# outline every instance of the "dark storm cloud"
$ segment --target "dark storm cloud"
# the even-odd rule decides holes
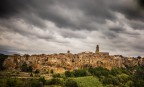
[[[134,21],[130,21],[130,23],[129,23],[132,28],[136,30],[144,30],[144,22]]]
[[[3,43],[0,43],[0,49],[5,51],[14,50],[18,51],[22,50],[24,51],[30,47],[40,49],[48,48],[48,50],[52,50],[54,46],[56,48],[63,45],[66,49],[70,49],[68,47],[80,49],[77,47],[83,48],[82,44],[83,45],[87,45],[100,43],[104,45],[110,45],[106,48],[109,49],[111,48],[109,46],[113,46],[113,49],[127,47],[126,45],[129,44],[128,49],[138,49],[144,46],[140,45],[138,48],[135,43],[143,40],[144,18],[144,14],[142,8],[143,4],[139,3],[134,0],[1,0],[0,3],[0,41]],[[17,46],[22,49],[16,49]],[[81,43],[85,40],[85,44]],[[140,3],[143,0],[139,0]],[[11,47],[9,44],[7,43],[11,43]],[[36,45],[40,44],[41,46]],[[141,7],[141,9],[138,8]],[[120,50],[123,51],[123,49]],[[140,39],[135,39],[138,38]]]
[[[5,19],[16,18],[17,20],[22,19],[29,23],[30,24],[37,26],[42,28],[46,26],[45,25],[42,19],[38,17],[37,16],[34,11],[37,9],[34,9],[40,7],[36,4],[39,4],[40,6],[44,4],[46,2],[47,5],[52,4],[52,0],[47,0],[49,1],[43,0],[40,1],[42,2],[35,0],[1,0],[0,3],[0,19],[3,19],[1,18]],[[40,9],[42,9],[41,7]]]
[[[111,26],[110,31],[113,31],[115,33],[121,33],[125,32],[125,29],[124,29],[120,27],[112,27]]]
[[[31,12],[27,13],[24,12],[19,15],[16,16],[19,18],[23,17],[23,20],[29,24],[40,27],[42,29],[46,27],[46,25],[43,19],[42,19],[35,14]]]
[[[144,19],[144,14],[136,7],[135,2],[134,0],[123,1],[119,1],[109,0],[108,1],[102,0],[76,0],[70,1],[64,0],[58,1],[60,0],[53,0],[53,4],[51,5],[50,3],[46,8],[44,3],[44,5],[45,6],[39,6],[39,4],[36,4],[34,10],[35,8],[35,14],[37,14],[40,18],[52,21],[53,22],[59,27],[61,28],[62,27],[70,28],[75,30],[78,29],[82,29],[93,30],[97,29],[97,27],[93,27],[89,24],[96,23],[94,22],[104,24],[106,19],[114,20],[115,18],[112,12],[111,14],[111,11],[114,11],[119,12],[126,16],[128,19],[133,20],[138,20],[143,21]],[[75,10],[82,12],[83,16],[81,16],[81,15],[77,17],[77,13],[79,13]],[[78,19],[74,21],[71,19],[76,18]],[[127,5],[126,3],[130,3],[132,5]],[[70,14],[74,15],[72,17],[74,18],[71,18]],[[45,2],[41,2],[43,3]],[[44,10],[41,10],[42,9]]]
[[[142,4],[136,2],[140,1],[142,0],[126,0],[122,2],[118,2],[117,4],[117,1],[114,1],[112,5],[110,5],[110,8],[111,10],[120,12],[125,15],[128,19],[133,20],[137,20],[144,21],[144,12],[143,14],[144,8],[143,10],[138,7],[139,6]]]
[[[102,19],[114,19],[114,16],[110,13],[109,6],[108,7],[107,2],[106,4],[104,0],[100,0],[94,1],[96,0],[90,0],[90,2],[88,1],[81,6],[81,9],[84,11],[87,16],[91,16],[95,18],[96,19],[100,19],[96,21],[99,22],[105,23],[101,21],[105,21]]]
[[[74,29],[74,30],[79,29],[96,30],[97,28],[95,27],[91,27],[93,26],[89,25],[95,22],[100,23],[105,23],[105,19],[113,19],[115,18],[112,13],[111,13],[106,5],[103,0],[102,1],[100,0],[94,1],[96,0],[75,0],[71,1],[63,0],[61,1],[57,0],[57,4],[56,2],[53,6],[49,6],[46,11],[39,10],[38,9],[37,14],[44,19],[46,19],[52,21],[59,27],[64,27]],[[77,17],[78,13],[77,11],[79,11],[84,15],[81,15]],[[77,20],[73,21],[73,18],[77,18]],[[71,14],[74,16],[67,16]],[[104,7],[101,7],[102,6]],[[62,9],[59,9],[60,8]]]
[[[62,1],[56,0],[47,0],[49,1],[43,0],[39,1],[31,0],[17,0],[13,1],[7,0],[3,0],[1,1],[0,10],[0,17],[3,18],[7,18],[15,16],[16,17],[25,19],[28,22],[34,25],[41,27],[45,27],[45,25],[36,18],[34,19],[32,14],[31,13],[35,15],[44,20],[48,20],[53,22],[59,27],[69,27],[73,29],[82,29],[86,28],[87,29],[91,29],[90,25],[87,23],[90,23],[90,21],[96,21],[101,23],[105,23],[103,19],[108,18],[113,18],[113,17],[107,9],[107,7],[105,7],[101,8],[101,4],[104,4],[104,3],[99,0],[97,2],[94,0],[86,1],[88,0],[76,0],[72,1],[60,0]],[[77,14],[77,11],[74,10],[79,10],[84,13],[84,17],[77,17],[79,18],[75,21],[72,21],[72,17],[70,20],[69,12],[71,11],[73,10],[72,14],[74,18]],[[83,18],[85,17],[89,18],[87,19]],[[76,4],[75,7],[72,5]],[[106,5],[102,5],[104,6]]]
[[[17,0],[13,1],[7,0],[2,0],[1,3],[3,5],[0,5],[1,10],[0,14],[4,16],[4,15],[8,16],[9,15],[16,14],[21,11],[24,10],[29,10],[37,14],[45,19],[45,18],[51,20],[55,22],[58,22],[56,23],[60,26],[68,25],[69,27],[70,25],[73,26],[73,24],[67,20],[56,12],[55,10],[50,7],[54,6],[52,7],[59,6],[65,6],[65,8],[69,8],[69,10],[73,9],[79,9],[83,11],[88,16],[93,16],[97,19],[99,19],[96,21],[104,21],[97,18],[103,18],[101,19],[109,18],[107,19],[113,18],[113,15],[107,10],[111,10],[110,8],[111,6],[113,10],[115,8],[118,12],[119,10],[124,11],[129,13],[134,13],[130,15],[135,15],[135,14],[139,16],[138,13],[134,11],[125,5],[121,4],[122,3],[117,3],[117,1],[109,0],[107,1],[103,0],[76,0],[70,1],[64,0],[58,1],[60,0],[47,0],[49,1],[43,0],[39,1],[31,0]],[[110,3],[109,5],[108,1],[112,3]]]
[[[144,46],[142,45],[135,45],[131,47],[137,51],[143,51],[144,50]]]
[[[34,9],[35,8],[43,8],[43,6],[50,5],[52,5],[54,1],[52,0],[1,0],[0,3],[0,17],[4,17],[2,18],[9,17],[15,15],[16,15],[22,11],[30,11],[28,10],[33,11]]]
[[[138,5],[144,9],[144,0],[137,0]]]
[[[78,38],[85,39],[87,37],[83,34],[79,32],[83,32],[84,31],[79,31],[67,30],[62,30],[58,32],[65,38]]]
[[[26,37],[30,38],[35,37],[40,39],[49,40],[55,39],[54,35],[53,37],[53,32],[51,32],[47,34],[45,34],[45,35],[40,33],[36,31],[35,32],[33,27],[35,26],[29,25],[26,27],[16,26],[17,24],[20,25],[17,23],[11,23],[15,21],[16,20],[8,20],[2,19],[4,20],[0,20],[0,23],[3,28],[0,28],[1,33],[9,31],[7,32],[16,33],[17,33]],[[24,23],[20,21],[22,21],[23,20],[18,20],[21,22],[19,23]]]
[[[21,11],[22,10],[29,8],[29,3],[31,3],[31,0],[1,0],[0,3],[0,16],[1,18],[5,18],[6,16],[6,18],[10,16],[15,15]]]
[[[133,20],[137,20],[144,21],[144,14],[139,11],[137,10],[139,9],[126,8],[120,8],[122,9],[118,9],[118,11],[124,14],[128,19]]]
[[[136,36],[134,35],[141,35],[139,33],[135,32],[130,32],[125,29],[121,27],[111,27],[110,30],[112,32],[115,34],[117,34],[117,35],[122,33],[123,34],[132,35]]]
[[[7,0],[2,0],[0,4],[0,16],[1,18],[10,17],[17,15],[16,17],[22,18],[29,23],[34,25],[37,26],[42,27],[40,28],[46,27],[42,20],[48,20],[54,22],[57,26],[61,28],[64,27],[74,29],[84,29],[93,30],[97,29],[96,27],[92,27],[90,24],[95,22],[100,23],[105,23],[105,19],[112,19],[110,20],[116,19],[110,11],[115,11],[122,12],[127,18],[132,19],[143,20],[144,18],[143,14],[141,14],[133,5],[131,6],[130,4],[130,6],[119,1],[110,0],[104,1],[106,0],[75,0],[71,1],[65,0],[39,0],[41,1],[33,0],[13,0],[15,1]],[[77,11],[81,11],[83,14],[83,18],[81,15],[77,17]],[[76,16],[77,20],[72,21]],[[134,2],[133,0],[128,0],[131,2],[135,3]],[[72,17],[68,15],[73,15]]]
[[[104,34],[106,39],[111,39],[109,40],[116,39],[119,37],[118,34],[112,31],[107,31],[102,33]]]

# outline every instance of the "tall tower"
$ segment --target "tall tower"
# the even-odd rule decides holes
[[[95,53],[99,53],[99,44],[98,46],[97,44]]]
[[[69,49],[67,52],[68,53],[70,53]]]

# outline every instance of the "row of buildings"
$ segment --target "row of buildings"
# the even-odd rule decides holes
[[[120,55],[109,55],[109,53],[107,52],[100,52],[99,49],[99,45],[96,46],[96,50],[93,54],[93,52],[84,52],[76,54],[72,54],[69,50],[67,53],[54,54],[50,54],[46,55],[47,54],[35,55],[24,55],[22,56],[17,54],[11,55],[5,60],[3,66],[6,67],[7,70],[20,70],[20,68],[25,62],[28,66],[32,66],[33,70],[35,70],[37,69],[44,72],[46,71],[53,70],[55,72],[60,73],[64,72],[68,70],[73,70],[81,68],[92,67],[97,67],[99,66],[104,67],[108,69],[119,67],[135,66],[144,65],[144,58],[132,58],[124,57]]]

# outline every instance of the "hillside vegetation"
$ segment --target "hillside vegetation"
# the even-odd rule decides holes
[[[98,80],[98,78],[91,76],[88,76],[84,77],[80,77],[74,78],[74,82],[75,80],[77,82],[79,87],[103,87],[102,83]]]
[[[114,68],[110,70],[107,69],[102,67],[90,68],[80,69],[72,71],[67,71],[64,73],[63,74],[55,73],[54,72],[50,74],[53,77],[49,79],[45,79],[45,77],[42,77],[41,72],[37,70],[38,71],[32,71],[31,68],[29,72],[30,76],[29,78],[18,78],[18,72],[16,73],[17,75],[14,75],[14,71],[12,76],[10,72],[6,75],[3,74],[7,74],[1,71],[0,74],[0,87],[144,87],[144,66],[133,66],[135,67],[119,68]],[[2,58],[5,59],[6,57],[6,56]],[[34,75],[35,74],[37,75]]]

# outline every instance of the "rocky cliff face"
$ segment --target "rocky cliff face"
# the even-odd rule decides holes
[[[46,54],[38,55],[22,55],[24,56],[16,55],[17,54],[9,56],[5,61],[4,60],[3,66],[7,68],[5,69],[12,70],[19,70],[23,63],[25,63],[29,66],[32,66],[33,70],[40,69],[38,70],[44,71],[48,71],[52,70],[59,73],[63,72],[67,70],[72,70],[81,68],[90,67],[96,67],[100,66],[104,67],[108,69],[119,67],[123,67],[134,66],[144,65],[144,58],[128,58],[120,56],[119,55],[115,56],[110,55],[107,53],[97,53],[87,52],[83,52],[78,54],[64,53],[57,54],[45,55]]]

